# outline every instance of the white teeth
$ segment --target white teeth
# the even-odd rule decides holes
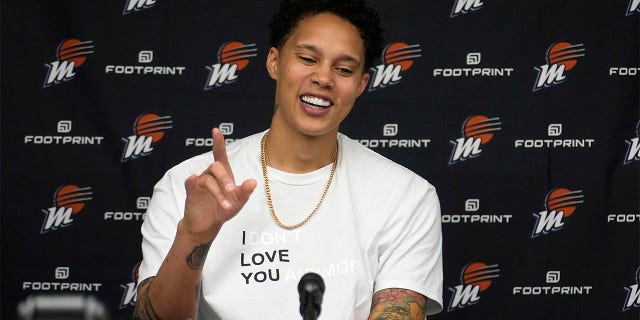
[[[301,99],[304,102],[313,106],[325,107],[329,107],[332,103],[330,101],[322,99],[317,97],[307,96],[302,96]]]

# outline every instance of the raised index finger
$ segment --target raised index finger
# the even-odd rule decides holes
[[[228,159],[226,150],[226,146],[223,134],[221,132],[218,128],[214,128],[212,131],[213,146],[212,149],[215,161],[220,162],[226,169],[229,174],[233,177],[233,175]]]

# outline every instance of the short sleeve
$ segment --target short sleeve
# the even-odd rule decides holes
[[[413,183],[394,199],[395,206],[392,212],[388,212],[388,218],[381,233],[378,270],[374,287],[374,291],[390,288],[399,288],[408,289],[422,294],[428,298],[427,305],[427,314],[434,314],[439,312],[443,309],[442,294],[443,273],[442,268],[442,245],[440,204],[435,188],[422,179]]]
[[[142,239],[142,251],[143,259],[140,265],[138,283],[149,277],[155,276],[169,251],[174,240],[178,223],[183,216],[184,204],[184,181],[179,181],[168,172],[155,186],[141,229]]]

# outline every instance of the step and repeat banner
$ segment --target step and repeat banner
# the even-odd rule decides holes
[[[372,81],[340,129],[343,133],[416,172],[436,186],[441,200],[444,247],[444,310],[432,319],[640,319],[640,0],[579,1],[573,0],[506,1],[496,0],[370,1],[380,11],[385,29],[385,47],[370,71]],[[141,242],[140,229],[153,186],[172,165],[211,149],[210,129],[220,127],[229,142],[269,127],[275,84],[268,76],[264,64],[269,47],[267,26],[276,1],[134,0],[88,1],[13,1],[2,2],[2,158],[1,267],[2,319],[16,319],[19,305],[33,308],[35,299],[63,293],[94,298],[105,306],[112,319],[127,319],[133,311]]]

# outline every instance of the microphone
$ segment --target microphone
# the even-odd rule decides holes
[[[313,320],[317,319],[321,311],[321,305],[325,288],[323,280],[321,276],[315,273],[308,273],[303,275],[298,285],[298,289],[300,302],[300,312],[304,320]]]

